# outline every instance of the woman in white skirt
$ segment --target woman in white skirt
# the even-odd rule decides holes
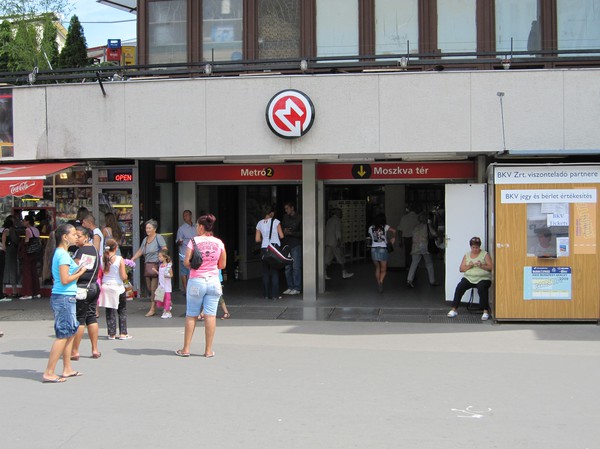
[[[132,338],[128,333],[127,328],[127,314],[125,289],[123,281],[128,280],[124,260],[121,255],[117,255],[118,245],[114,239],[108,239],[105,243],[103,258],[103,266],[104,273],[102,279],[102,285],[98,303],[99,307],[105,307],[108,332],[108,340],[114,340],[117,338],[121,340],[126,340]],[[116,338],[116,315],[118,314],[120,335]]]

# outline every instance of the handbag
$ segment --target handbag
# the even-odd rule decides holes
[[[84,300],[88,298],[88,295],[91,290],[92,280],[94,277],[98,268],[99,264],[98,258],[96,258],[94,270],[86,287],[77,287],[76,295],[76,300]],[[94,291],[98,286],[98,285],[95,281],[94,286]]]
[[[262,260],[267,263],[272,267],[278,269],[282,268],[286,265],[293,263],[293,259],[291,256],[291,251],[287,245],[282,246],[274,243],[270,243],[267,247],[262,249]],[[273,219],[271,219],[271,223],[269,235],[269,243],[271,240],[273,224]]]
[[[154,295],[154,300],[158,302],[163,302],[164,300],[165,294],[165,290],[162,286],[158,285],[156,289]]]
[[[158,273],[153,270],[153,268],[157,270],[158,270],[159,264],[158,262],[145,262],[144,267],[144,277],[158,277]]]
[[[386,248],[388,253],[390,253],[394,251],[394,248],[392,243],[388,242],[387,244],[386,242]]]
[[[190,267],[195,270],[199,269],[202,264],[203,260],[201,252],[199,249],[195,240],[195,238],[192,238],[193,247],[192,251],[192,255],[190,259]]]
[[[41,251],[41,242],[39,237],[34,237],[30,238],[28,243],[26,247],[26,253],[29,254],[35,254]]]
[[[157,270],[158,271],[159,266],[159,262],[145,262],[144,267],[144,272],[143,276],[145,277],[149,277],[154,278],[158,277],[158,273],[153,270],[153,268]],[[144,246],[144,255],[146,258],[148,243],[147,240]],[[158,244],[157,237],[156,237],[154,241]]]

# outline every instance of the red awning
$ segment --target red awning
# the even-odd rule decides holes
[[[0,198],[11,195],[21,197],[26,195],[30,195],[36,197],[43,197],[43,182],[47,176],[51,175],[71,167],[76,163],[33,163],[31,164],[8,165],[0,164]]]

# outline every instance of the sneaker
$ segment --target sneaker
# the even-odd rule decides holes
[[[452,310],[448,312],[447,317],[452,318],[456,317],[457,315],[458,317],[458,312],[454,310]]]
[[[41,294],[36,294],[38,295],[34,295],[34,298],[38,299],[41,298]]]
[[[32,296],[28,295],[30,296],[22,296],[18,298],[21,300],[28,300],[32,299]]]
[[[486,312],[485,314],[484,312],[481,318],[482,321],[485,321],[489,319],[490,318],[489,313]]]
[[[6,296],[2,298],[0,298],[0,302],[11,302],[13,298]]]
[[[302,292],[301,291],[293,289],[292,289],[290,293],[288,294],[293,295],[298,295]]]
[[[116,338],[115,336],[111,336],[109,335],[107,339],[110,340],[115,340]]]
[[[287,289],[282,293],[287,295],[294,294],[291,292],[295,291],[292,289]]]
[[[342,277],[343,279],[347,279],[353,277],[354,275],[355,274],[350,272],[344,271],[342,273]]]
[[[161,316],[162,319],[165,319],[172,318],[172,316],[171,312],[164,312]]]

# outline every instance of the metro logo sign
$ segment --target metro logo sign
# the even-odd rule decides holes
[[[309,97],[297,90],[290,89],[279,92],[269,101],[266,111],[266,120],[269,127],[273,133],[283,138],[291,139],[300,137],[308,132],[314,122],[315,114],[314,107]]]

